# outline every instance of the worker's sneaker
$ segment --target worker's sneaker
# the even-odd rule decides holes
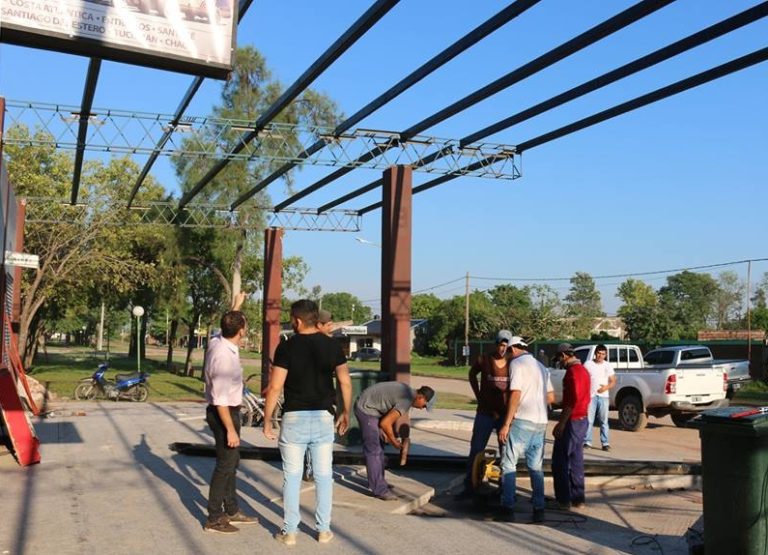
[[[389,491],[386,492],[386,493],[379,495],[376,496],[378,499],[386,501],[390,501],[399,500],[398,496]]]
[[[320,543],[329,543],[334,537],[334,535],[332,531],[328,530],[329,531],[322,531],[318,533],[318,536],[317,541]]]
[[[552,501],[547,501],[547,508],[554,510],[563,511],[569,511],[571,508],[571,504],[567,502],[561,502],[554,500],[550,500]]]
[[[591,443],[584,443],[583,446],[584,449],[591,449],[592,447]]]
[[[610,445],[603,445],[602,448],[602,450],[606,452],[610,452],[611,450],[611,449]]]
[[[289,533],[284,530],[281,530],[275,534],[274,537],[277,541],[287,546],[295,546],[297,542],[296,537],[296,533]]]
[[[545,522],[545,513],[544,509],[534,509],[533,514],[533,523],[541,523]]]
[[[242,525],[245,524],[253,524],[258,523],[258,519],[247,515],[240,510],[239,510],[233,515],[227,515],[227,518],[230,523],[234,523]]]
[[[221,517],[214,520],[209,520],[205,523],[204,527],[204,531],[209,532],[213,532],[225,534],[232,534],[237,532],[240,530],[238,528],[230,524],[226,517]]]

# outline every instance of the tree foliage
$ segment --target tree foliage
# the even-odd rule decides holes
[[[693,273],[687,270],[667,277],[667,284],[659,289],[660,308],[670,319],[673,324],[676,336],[682,339],[696,339],[698,330],[706,328],[714,313],[713,301],[719,289],[717,281],[708,274]]]
[[[358,297],[346,292],[339,292],[335,293],[327,293],[322,296],[322,309],[330,311],[335,321],[344,321],[353,320],[354,323],[361,323],[370,320],[372,316],[371,308],[362,303]]]

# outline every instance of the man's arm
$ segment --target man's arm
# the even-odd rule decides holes
[[[521,400],[521,390],[512,390],[509,400],[507,404],[507,409],[505,419],[498,433],[500,443],[506,443],[508,437],[511,424],[515,416]]]
[[[230,448],[237,448],[240,443],[240,439],[237,433],[233,420],[232,420],[229,406],[215,405],[218,414],[226,430],[227,436],[227,446]]]
[[[607,391],[611,389],[615,386],[617,382],[616,377],[614,373],[611,373],[608,377],[608,381],[607,385],[603,386],[601,386],[598,390],[599,394],[600,393]]]
[[[273,440],[277,437],[272,428],[272,417],[280,394],[283,388],[287,375],[287,369],[272,365],[269,383],[265,391],[265,405],[264,426],[263,433],[268,439]]]
[[[477,376],[481,372],[482,368],[482,358],[478,357],[470,368],[468,375],[468,380],[476,399],[479,400],[480,392],[480,388]]]
[[[336,367],[336,375],[338,384],[342,394],[343,410],[341,414],[337,418],[335,426],[339,435],[344,435],[348,429],[349,425],[349,416],[351,411],[352,393],[352,385],[349,373],[348,365],[345,363]]]
[[[245,292],[242,291],[235,295],[232,301],[232,310],[239,311],[243,303],[247,296]]]
[[[394,431],[394,425],[401,415],[401,414],[398,410],[393,408],[384,416],[380,419],[379,424],[380,429],[383,431],[389,443],[394,447],[399,450],[402,446],[401,442],[396,437]]]

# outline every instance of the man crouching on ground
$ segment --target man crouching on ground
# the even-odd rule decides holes
[[[385,460],[383,447],[380,436],[382,431],[388,442],[395,448],[401,451],[403,443],[395,436],[394,425],[401,416],[407,414],[411,407],[430,410],[436,400],[436,394],[432,388],[423,386],[414,392],[407,383],[391,381],[373,385],[362,392],[354,406],[355,414],[360,424],[369,488],[375,497],[384,500],[398,499],[390,490],[385,478],[384,467]]]

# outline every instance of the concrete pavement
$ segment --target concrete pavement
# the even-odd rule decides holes
[[[260,523],[230,537],[202,533],[212,458],[182,456],[168,449],[171,442],[213,443],[203,418],[203,405],[195,403],[131,403],[97,402],[54,406],[54,417],[34,423],[42,442],[42,464],[22,470],[9,456],[0,456],[0,554],[200,553],[281,552],[270,536],[282,523],[281,491],[282,477],[278,463],[244,459],[238,474],[238,487],[245,509],[260,516]],[[510,551],[516,553],[654,553],[657,541],[665,553],[687,553],[686,531],[701,516],[701,495],[693,479],[685,483],[650,482],[646,479],[588,479],[587,508],[579,513],[548,512],[545,525],[531,525],[527,477],[519,480],[518,524],[492,522],[489,512],[452,499],[462,478],[458,473],[393,469],[387,475],[400,501],[383,502],[367,495],[364,466],[336,466],[334,497],[334,542],[328,546],[315,543],[312,528],[313,485],[306,482],[302,499],[304,523],[294,553],[454,553]],[[638,457],[642,460],[697,460],[698,432],[661,423],[638,434],[613,430],[611,453],[589,452],[590,459]],[[459,411],[418,412],[413,419],[413,452],[439,455],[467,453],[472,413]],[[268,444],[258,428],[243,430],[243,441],[255,445]]]

